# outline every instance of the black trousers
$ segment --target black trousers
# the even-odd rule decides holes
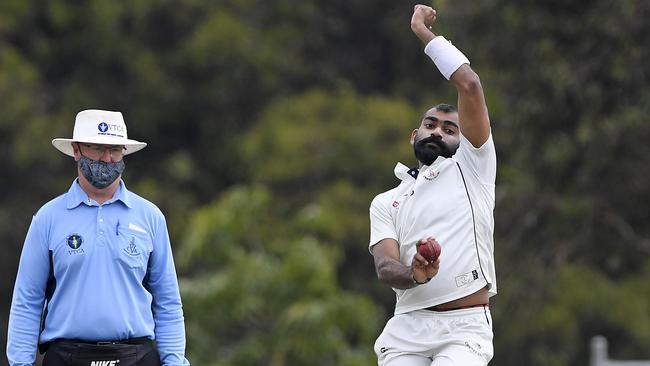
[[[48,345],[47,350],[44,356],[42,366],[160,366],[160,358],[158,353],[150,342],[139,343],[135,344],[123,343],[95,344],[82,342],[64,341],[55,341]]]

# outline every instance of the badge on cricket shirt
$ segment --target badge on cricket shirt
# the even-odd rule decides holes
[[[423,176],[425,179],[430,181],[434,179],[438,176],[440,172],[433,169],[429,169]]]
[[[136,240],[134,236],[132,236],[127,245],[122,248],[123,252],[130,256],[136,256],[140,255],[140,253],[136,244],[135,245],[135,240]]]
[[[69,255],[84,253],[84,249],[82,247],[83,242],[83,238],[81,235],[74,233],[75,234],[70,234],[67,239],[67,245],[72,249],[67,251]]]

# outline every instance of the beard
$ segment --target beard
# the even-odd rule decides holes
[[[443,141],[441,137],[431,136],[415,141],[413,146],[416,159],[426,166],[430,165],[440,156],[447,158],[450,158],[455,152],[458,146],[452,148]]]

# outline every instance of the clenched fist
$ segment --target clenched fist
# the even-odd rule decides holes
[[[411,20],[411,28],[415,35],[425,44],[435,37],[435,34],[430,30],[432,26],[436,20],[437,14],[436,10],[428,6],[422,5],[415,5],[413,14]]]

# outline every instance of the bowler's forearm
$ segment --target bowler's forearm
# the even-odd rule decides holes
[[[427,27],[422,23],[415,23],[417,24],[412,23],[411,28],[413,32],[420,40],[425,46],[434,38],[437,36]]]
[[[377,275],[380,281],[394,288],[405,289],[413,288],[415,285],[413,278],[413,273],[410,266],[406,266],[399,262],[391,258],[385,258],[376,263],[376,269]]]

